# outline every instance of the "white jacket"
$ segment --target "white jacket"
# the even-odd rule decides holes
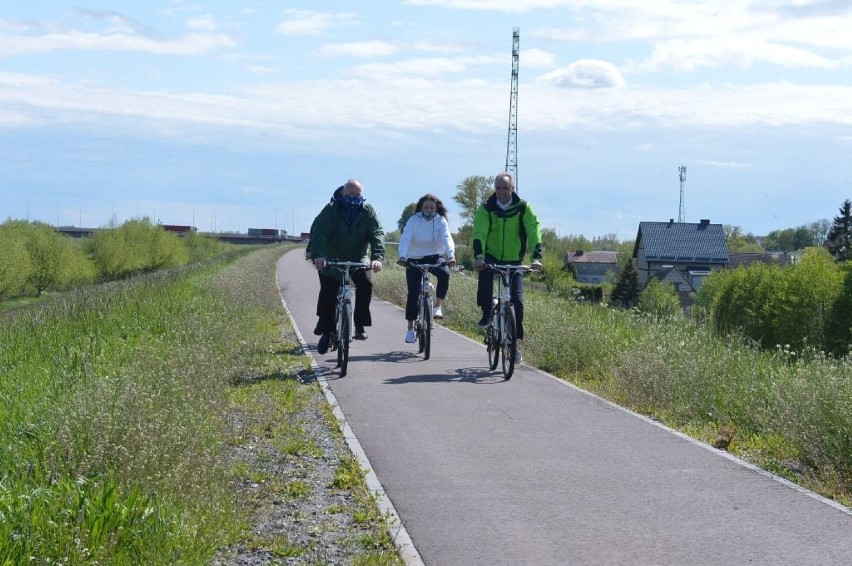
[[[426,256],[438,254],[446,256],[447,260],[454,259],[455,247],[446,218],[436,213],[430,221],[423,217],[422,212],[417,212],[408,219],[402,233],[398,249],[400,258],[413,259],[420,259]]]

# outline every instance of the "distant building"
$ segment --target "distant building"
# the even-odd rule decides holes
[[[792,265],[795,261],[795,255],[788,252],[729,252],[729,263],[727,267],[731,269],[739,267],[743,267],[755,263],[786,265]]]
[[[729,259],[723,226],[719,224],[711,224],[709,220],[703,219],[698,223],[679,223],[670,218],[669,222],[640,222],[633,254],[639,275],[640,283],[644,285],[661,270],[673,268],[679,272],[693,289],[697,289],[705,277],[712,271],[724,268],[728,265]]]
[[[618,252],[612,251],[594,251],[586,252],[580,250],[565,255],[564,262],[565,267],[572,270],[578,282],[582,283],[599,284],[608,280],[612,281],[618,276],[619,268],[617,261]]]

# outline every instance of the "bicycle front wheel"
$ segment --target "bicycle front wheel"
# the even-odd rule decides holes
[[[500,354],[500,331],[499,306],[495,306],[492,310],[490,321],[485,331],[485,339],[488,356],[490,370],[495,370],[499,362]]]
[[[351,318],[351,304],[343,304],[340,310],[340,317],[338,321],[338,335],[339,339],[338,356],[338,366],[341,372],[341,377],[346,375],[348,367],[351,330],[350,324]]]
[[[513,374],[515,363],[515,356],[517,347],[516,324],[514,306],[510,303],[505,310],[503,320],[503,338],[501,346],[502,348],[502,368],[504,376],[507,380],[511,378]]]
[[[422,323],[420,326],[419,339],[420,352],[424,353],[424,359],[428,360],[430,356],[431,346],[432,312],[432,297],[425,297],[421,302],[422,307],[421,312],[421,319]]]

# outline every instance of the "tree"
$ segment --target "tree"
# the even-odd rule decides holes
[[[477,208],[484,201],[493,189],[494,177],[474,176],[470,176],[463,180],[457,187],[457,192],[453,198],[460,207],[459,215],[461,219],[461,226],[472,225]]]
[[[409,203],[403,210],[400,218],[397,222],[398,229],[400,233],[402,233],[407,222],[410,217],[415,213],[416,207],[416,203]]]
[[[756,237],[752,233],[744,234],[740,226],[724,225],[723,228],[726,240],[726,244],[729,251],[738,252],[762,252],[763,249],[758,242]]]
[[[852,202],[848,199],[844,201],[839,209],[840,215],[835,218],[826,239],[826,246],[832,255],[839,261],[844,261],[850,259],[852,243]]]
[[[616,304],[626,308],[632,308],[638,301],[640,294],[639,274],[634,261],[631,257],[625,266],[621,271],[618,280],[615,285],[611,294],[611,301]]]

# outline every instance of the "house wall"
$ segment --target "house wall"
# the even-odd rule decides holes
[[[582,283],[601,283],[608,278],[613,279],[617,276],[618,270],[617,264],[585,263],[573,263],[572,266],[577,276],[577,280]]]

